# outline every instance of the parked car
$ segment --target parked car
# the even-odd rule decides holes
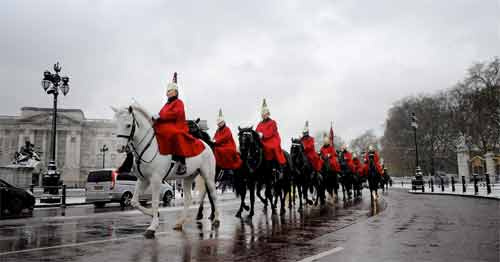
[[[120,203],[121,207],[125,207],[130,206],[137,178],[133,173],[118,173],[112,169],[103,169],[99,170],[90,171],[87,178],[86,191],[86,203],[92,203],[97,207],[104,207],[106,203],[115,202]],[[173,187],[167,183],[162,183],[160,187],[160,201],[163,201],[163,205],[169,205],[174,196]],[[139,196],[139,200],[143,206],[146,202],[151,199],[151,190],[148,188],[145,193]]]
[[[12,185],[1,179],[0,180],[0,217],[13,217],[18,216],[31,215],[35,204],[35,199],[34,195],[30,192],[21,188],[16,187]]]

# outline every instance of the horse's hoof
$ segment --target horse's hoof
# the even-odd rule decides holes
[[[276,208],[275,210],[273,207],[272,212],[272,216],[276,216],[277,214]]]
[[[202,220],[203,218],[203,214],[202,213],[198,213],[197,218],[196,216],[196,220]]]
[[[280,210],[280,215],[283,216],[286,214],[286,210],[284,208]]]
[[[241,212],[237,212],[235,215],[235,217],[240,218],[241,218]]]
[[[146,230],[144,234],[144,237],[147,239],[153,239],[155,236],[155,231],[151,230]]]
[[[220,221],[218,220],[214,220],[212,224],[213,227],[218,228],[220,225]]]
[[[251,208],[247,205],[243,205],[245,206],[243,208],[246,210],[244,211],[249,211],[250,209]]]
[[[213,221],[215,219],[215,215],[213,213],[209,216],[209,220]]]
[[[303,208],[301,207],[299,207],[297,211],[300,213],[304,212],[303,211]]]
[[[173,228],[174,230],[181,231],[183,230],[183,225],[181,224],[176,224]]]

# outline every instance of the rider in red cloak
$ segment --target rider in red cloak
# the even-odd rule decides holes
[[[217,129],[213,139],[214,143],[214,150],[216,161],[217,169],[235,170],[240,168],[242,162],[239,154],[237,151],[236,144],[233,138],[231,130],[227,127],[225,122],[223,118],[222,112],[223,111],[219,110],[219,115],[217,121],[218,129]]]
[[[351,173],[355,172],[355,169],[353,161],[351,152],[348,151],[347,146],[348,145],[343,145],[341,148],[341,154],[343,157],[347,168],[348,168]]]
[[[308,121],[306,121],[305,127],[303,131],[303,136],[301,139],[304,148],[304,152],[306,156],[316,172],[320,171],[323,164],[323,161],[319,156],[315,150],[315,145],[314,138],[310,136],[309,137],[309,132]]]
[[[263,147],[264,155],[264,159],[268,161],[277,161],[280,166],[286,165],[286,159],[281,148],[281,140],[276,122],[270,118],[270,112],[264,99],[261,111],[261,115],[263,120],[257,125],[256,131],[260,136]]]
[[[380,161],[379,155],[372,145],[371,144],[368,148],[368,152],[366,153],[364,158],[365,162],[365,166],[364,171],[365,174],[368,174],[369,164],[369,156],[373,154],[375,166],[378,173],[381,177],[383,174],[383,169],[379,161]]]
[[[174,73],[173,82],[168,84],[167,91],[168,102],[163,107],[157,116],[153,117],[154,127],[155,132],[159,148],[159,153],[163,155],[172,155],[172,160],[177,162],[177,174],[181,175],[186,173],[185,158],[188,157],[192,157],[200,154],[205,148],[203,143],[189,134],[185,114],[183,101],[178,98],[177,73]]]
[[[328,159],[330,164],[331,170],[334,172],[340,172],[340,166],[337,159],[337,154],[335,149],[331,142],[331,139],[327,136],[325,134],[324,139],[324,144],[321,148],[320,151],[320,155],[321,155],[323,159]]]

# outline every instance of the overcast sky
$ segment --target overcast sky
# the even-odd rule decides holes
[[[285,148],[291,136],[298,136],[306,119],[310,121],[311,132],[327,129],[333,120],[336,133],[349,140],[371,128],[381,135],[387,111],[393,102],[405,96],[434,91],[450,87],[464,76],[466,68],[474,62],[487,60],[500,53],[500,9],[498,0],[460,0],[298,1],[132,1],[78,0],[44,1],[2,0],[0,4],[0,82],[1,90],[0,115],[17,115],[22,106],[51,107],[51,98],[45,94],[40,86],[43,71],[50,68],[55,61],[60,61],[64,70],[71,78],[69,96],[60,98],[60,106],[67,108],[82,108],[87,118],[112,118],[111,106],[127,105],[133,97],[153,113],[157,113],[165,101],[165,88],[174,71],[179,72],[180,97],[184,100],[188,117],[208,119],[212,132],[219,107],[223,109],[227,121],[234,133],[237,125],[257,124],[263,96],[267,98],[272,117],[277,120]]]

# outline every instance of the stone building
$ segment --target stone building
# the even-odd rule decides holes
[[[112,120],[104,119],[87,119],[82,111],[78,109],[59,109],[57,119],[56,160],[58,169],[62,174],[61,178],[67,186],[84,186],[88,170],[103,168],[103,155],[99,149],[106,145],[109,149],[105,156],[105,167],[110,168],[119,166],[125,155],[117,153],[117,144],[118,140],[113,133],[115,126]],[[12,163],[14,154],[28,140],[35,145],[35,150],[41,152],[42,166],[46,167],[51,155],[52,109],[46,108],[23,107],[19,116],[0,116],[0,166]]]

